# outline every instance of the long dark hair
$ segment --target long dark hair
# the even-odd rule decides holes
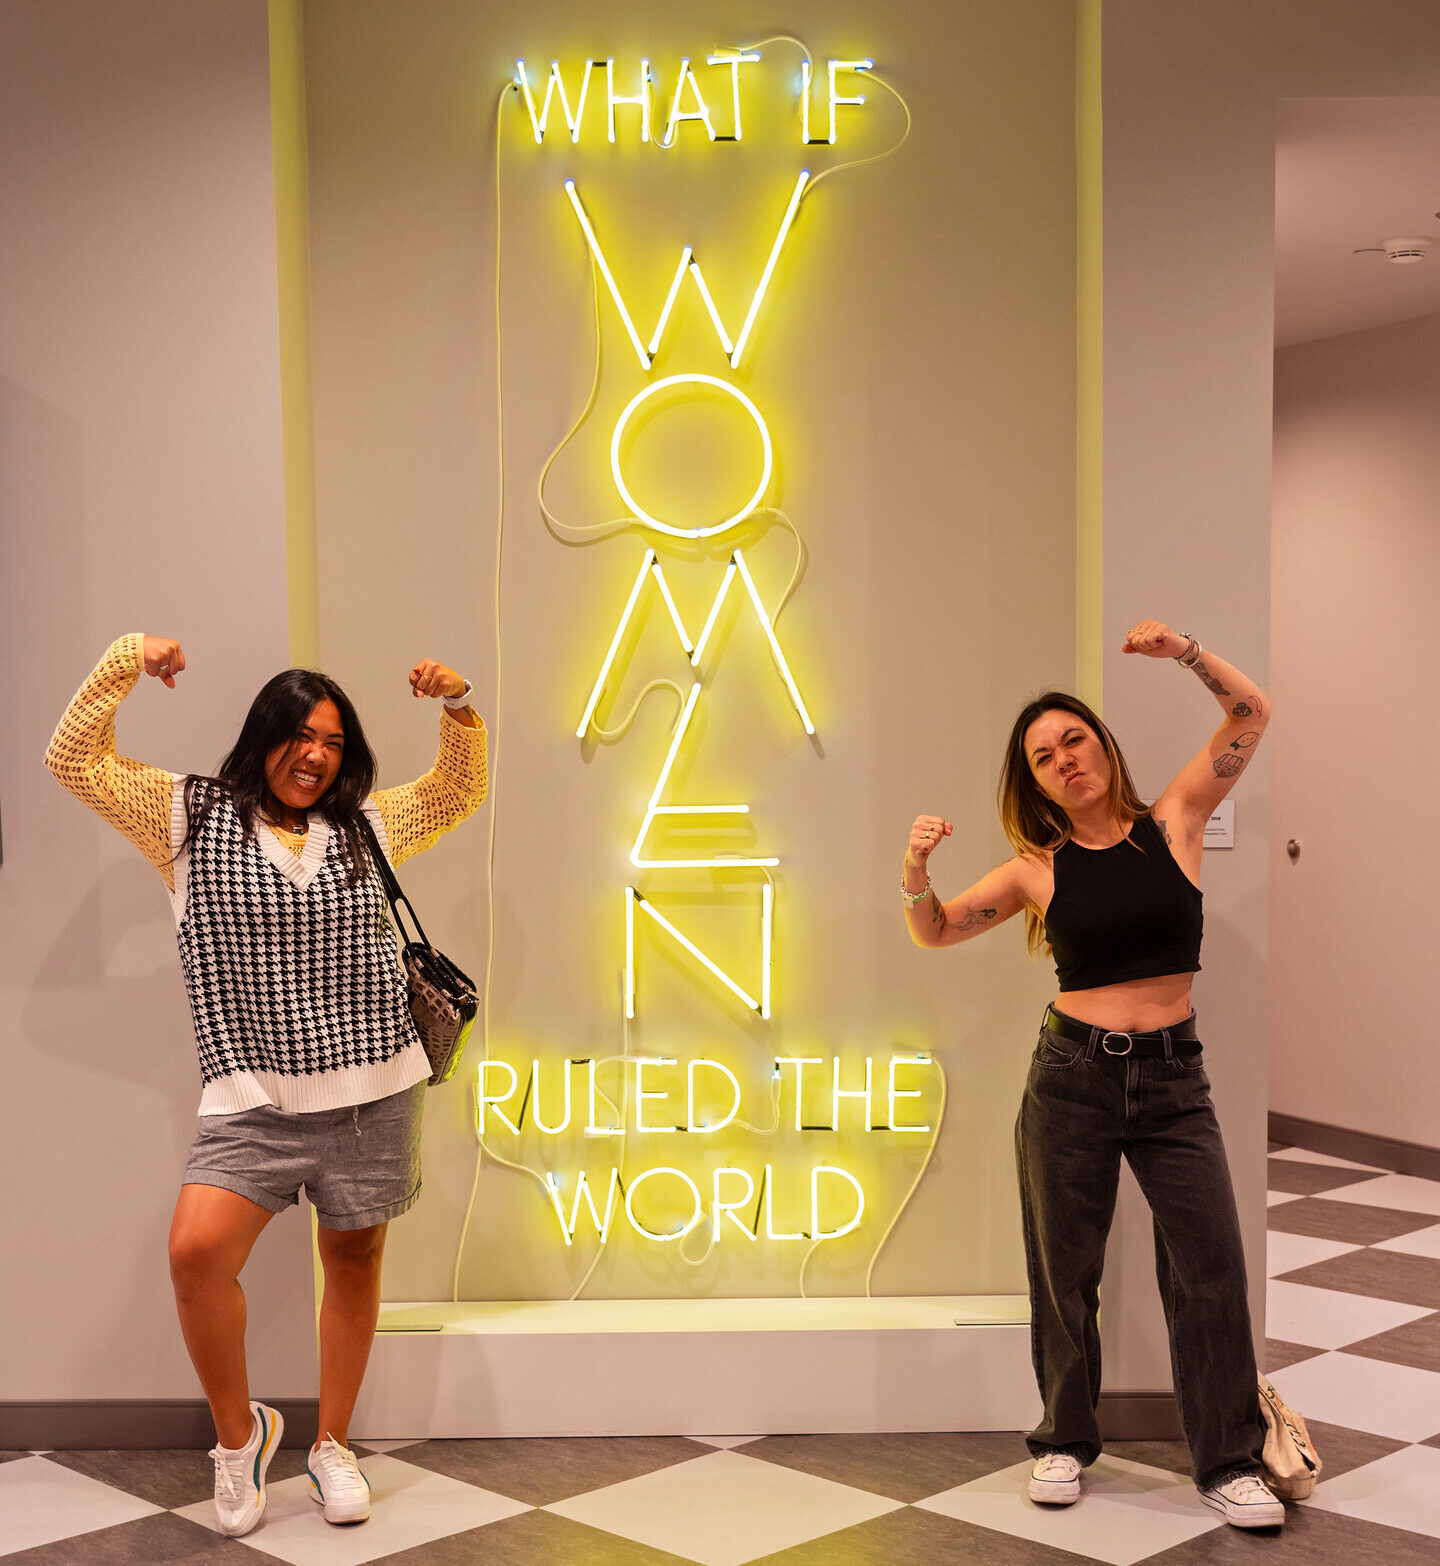
[[[1049,691],[1027,704],[1017,717],[1008,740],[998,790],[998,801],[1003,831],[1017,854],[1022,856],[1057,849],[1070,839],[1073,830],[1068,815],[1041,791],[1024,750],[1024,736],[1030,725],[1047,711],[1064,711],[1076,717],[1100,740],[1112,771],[1106,802],[1112,814],[1123,825],[1149,813],[1138,794],[1118,744],[1099,716],[1080,699],[1067,693]],[[1036,909],[1025,907],[1027,945],[1033,954],[1044,945],[1043,922]]]
[[[227,792],[247,834],[254,834],[256,820],[272,799],[266,775],[266,759],[277,747],[294,744],[318,702],[329,699],[338,710],[345,739],[338,774],[314,807],[343,836],[350,884],[357,884],[369,870],[369,854],[358,825],[358,812],[375,785],[376,763],[354,707],[340,685],[319,671],[291,668],[271,678],[255,696],[237,739],[214,778],[192,773],[185,781],[186,829],[176,857],[192,843],[213,804],[214,792],[199,785],[214,784]]]

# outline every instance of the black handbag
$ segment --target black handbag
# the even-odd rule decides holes
[[[372,824],[362,809],[357,815],[373,861],[387,895],[402,942],[401,960],[406,972],[410,1012],[431,1068],[429,1086],[439,1085],[453,1077],[479,1009],[479,998],[473,982],[458,966],[430,944],[379,843]],[[419,939],[408,937],[400,905],[406,909]]]

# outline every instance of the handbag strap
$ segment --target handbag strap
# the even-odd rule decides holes
[[[383,885],[403,941],[409,942],[400,910],[402,904],[407,911],[422,944],[430,945],[411,903],[404,893],[380,844],[377,835],[366,811],[363,807],[356,814],[362,833],[366,839],[372,861]]]

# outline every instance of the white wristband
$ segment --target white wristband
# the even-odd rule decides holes
[[[462,710],[469,706],[473,687],[467,679],[463,692],[456,696],[444,698],[444,705],[447,709],[456,710]]]

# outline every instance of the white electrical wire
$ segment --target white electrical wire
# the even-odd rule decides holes
[[[495,196],[495,285],[494,298],[498,490],[494,594],[495,677],[494,730],[501,735],[502,677],[501,594],[505,508],[505,461],[501,340],[502,326],[501,291],[501,152],[504,100],[517,84],[509,82],[496,99]],[[495,945],[495,854],[498,807],[493,741],[488,764],[490,814],[487,855],[488,941],[482,1001],[482,1064],[490,1059],[490,1006]],[[482,1106],[476,1105],[477,1146],[473,1181],[456,1249],[452,1278],[452,1304],[459,1301],[460,1273],[468,1232],[474,1211],[483,1159],[487,1155],[499,1165],[527,1173],[546,1189],[543,1176],[525,1164],[503,1158],[485,1145]],[[480,1089],[478,1077],[474,1091],[478,1101]]]

